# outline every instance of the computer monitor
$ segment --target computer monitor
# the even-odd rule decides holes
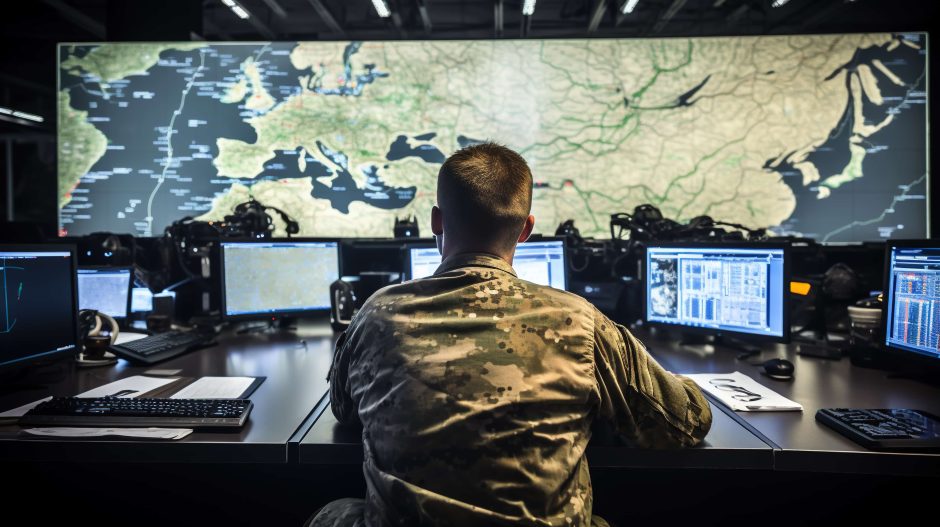
[[[518,243],[512,265],[520,279],[562,290],[567,290],[567,264],[564,240],[547,239]],[[409,246],[405,273],[408,279],[425,278],[434,274],[441,263],[442,259],[437,247],[423,244]]]
[[[759,244],[716,244],[654,244],[647,247],[645,262],[645,319],[648,323],[671,326],[693,331],[765,340],[786,341],[789,337],[788,316],[786,305],[787,248],[781,245]]]
[[[77,276],[78,280],[79,309],[91,309],[101,312],[117,319],[126,319],[130,313],[132,282],[133,274],[131,268],[79,268]]]
[[[131,313],[148,313],[153,311],[153,293],[146,287],[133,287],[131,295]]]
[[[231,319],[243,318],[290,317],[321,311],[327,311],[330,307],[329,289],[331,284],[340,277],[339,244],[335,241],[287,241],[225,242],[221,244],[222,274],[222,309],[225,317]]]
[[[884,319],[885,345],[889,352],[900,353],[911,358],[919,358],[929,363],[940,364],[940,241],[934,240],[918,241],[888,241],[886,249],[886,282],[884,292],[885,315]]]
[[[73,246],[61,245],[29,246],[0,245],[0,369],[12,368],[38,360],[76,352],[78,348],[78,337],[75,251]]]

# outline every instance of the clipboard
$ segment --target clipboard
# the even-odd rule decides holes
[[[170,398],[185,388],[201,379],[203,377],[176,377],[170,382],[164,385],[149,391],[138,394],[134,397],[149,398]],[[251,384],[239,395],[232,399],[246,399],[266,380],[265,376],[254,377],[250,376],[232,376],[239,377],[253,378]],[[205,376],[208,377],[217,377],[215,376]]]

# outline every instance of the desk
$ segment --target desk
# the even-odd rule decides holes
[[[744,361],[736,359],[738,352],[719,345],[709,348],[681,346],[663,333],[643,329],[634,332],[647,346],[653,356],[667,368],[678,373],[728,373],[739,370],[767,387],[803,405],[804,412],[734,412],[722,407],[723,411],[763,439],[774,449],[774,470],[844,473],[940,476],[940,455],[883,453],[868,450],[816,421],[815,414],[818,409],[831,407],[888,408],[914,408],[940,415],[940,388],[911,379],[895,378],[889,372],[855,366],[847,358],[831,360],[802,356],[796,353],[797,345],[772,344],[765,346],[762,354]],[[776,357],[788,359],[796,366],[793,381],[776,381],[760,373],[759,367],[751,365]]]
[[[0,461],[41,461],[218,463],[288,463],[288,442],[298,429],[305,428],[305,421],[328,390],[326,376],[331,362],[335,337],[325,320],[301,325],[297,332],[285,331],[238,335],[231,331],[224,332],[216,346],[180,356],[154,366],[132,366],[123,360],[111,367],[81,369],[68,362],[51,368],[59,368],[58,377],[46,387],[18,391],[0,396],[0,408],[6,410],[49,396],[71,396],[125,377],[141,374],[150,368],[181,369],[182,376],[263,376],[268,377],[251,396],[255,406],[245,427],[232,432],[196,432],[179,441],[87,440],[61,440],[22,438],[19,426],[0,426]],[[40,378],[40,370],[23,379],[23,383],[48,384],[48,378]]]
[[[7,499],[12,503],[34,500],[39,491],[57,505],[46,512],[48,523],[92,516],[99,525],[126,525],[129,517],[142,526],[178,522],[181,509],[190,524],[233,524],[298,525],[314,510],[332,499],[364,495],[360,431],[338,427],[328,407],[326,375],[331,361],[335,336],[323,322],[303,324],[298,331],[238,335],[227,331],[215,346],[156,365],[159,369],[181,369],[184,376],[251,375],[268,377],[251,397],[256,405],[245,428],[229,433],[195,433],[180,441],[168,442],[23,439],[17,426],[0,426],[0,457],[8,478],[17,482]],[[938,389],[901,379],[888,379],[884,372],[851,367],[847,361],[829,362],[795,356],[787,346],[771,347],[771,352],[795,361],[797,380],[791,385],[762,379],[754,368],[734,361],[735,352],[726,350],[700,355],[643,331],[636,332],[666,366],[684,372],[741,370],[807,406],[805,414],[755,413],[738,415],[712,404],[714,423],[704,445],[694,449],[655,451],[590,444],[587,455],[592,468],[598,512],[627,525],[635,520],[652,521],[667,507],[674,522],[703,524],[702,510],[711,510],[727,491],[745,483],[765,496],[780,495],[789,512],[775,516],[779,525],[799,524],[809,510],[820,521],[817,496],[861,505],[872,499],[903,499],[928,487],[922,478],[899,478],[894,475],[938,476],[937,456],[870,453],[812,421],[815,407],[844,405],[858,392],[859,405],[914,406],[937,412]],[[0,409],[12,408],[49,395],[71,395],[150,369],[121,362],[114,367],[92,369],[60,368],[55,379],[34,371],[23,383],[46,384],[47,388],[24,390],[0,395]],[[766,513],[764,500],[734,503],[739,518]],[[168,506],[151,508],[142,516],[139,501],[156,492]],[[107,489],[105,504],[92,492],[91,497],[77,489]],[[677,489],[692,489],[678,507],[674,497]],[[623,509],[624,496],[644,507]],[[626,510],[640,516],[625,518]]]
[[[703,444],[696,448],[667,450],[650,450],[590,444],[587,450],[588,465],[593,468],[635,468],[658,469],[708,468],[721,469],[771,469],[773,462],[771,448],[734,420],[712,405],[713,425]],[[298,461],[303,464],[361,464],[363,459],[361,431],[358,427],[340,426],[327,404],[323,404],[323,409],[316,421],[300,442],[298,450]]]

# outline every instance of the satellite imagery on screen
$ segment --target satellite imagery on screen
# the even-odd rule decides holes
[[[559,222],[572,217],[584,235],[607,237],[609,216],[649,202],[680,222],[699,215],[835,242],[927,237],[926,72],[927,37],[923,34],[855,34],[851,35],[644,39],[349,42],[60,44],[58,102],[60,235],[79,235],[105,230],[153,237],[184,215],[218,220],[251,196],[298,219],[304,236],[391,237],[393,217],[414,214],[426,226],[441,162],[458,147],[494,139],[522,153],[534,173],[533,209],[540,232],[551,232]]]

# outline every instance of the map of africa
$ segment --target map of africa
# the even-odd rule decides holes
[[[552,233],[560,222],[572,218],[584,236],[609,237],[609,215],[649,202],[680,222],[705,213],[717,219],[835,242],[927,237],[926,91],[927,37],[923,34],[858,34],[850,35],[619,40],[511,40],[485,41],[61,44],[59,50],[59,183],[60,233],[67,236],[107,231],[159,237],[167,225],[185,216],[218,221],[251,196],[296,218],[305,236],[390,237],[395,216],[416,215],[426,236],[430,208],[435,202],[436,175],[446,156],[462,146],[493,139],[522,153],[534,172],[533,208],[539,233]]]

